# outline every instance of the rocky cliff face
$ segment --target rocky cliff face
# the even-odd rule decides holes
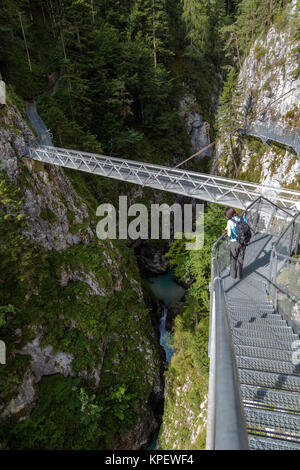
[[[163,395],[162,365],[164,359],[146,306],[139,273],[132,250],[115,246],[111,241],[101,242],[95,238],[93,215],[83,200],[78,195],[61,169],[47,165],[39,171],[34,171],[31,162],[23,158],[29,145],[35,145],[35,137],[14,105],[1,110],[0,144],[1,174],[1,187],[5,189],[1,197],[1,214],[9,214],[11,203],[3,194],[18,192],[18,214],[10,215],[10,223],[14,224],[14,219],[21,216],[23,221],[19,237],[20,243],[24,244],[21,262],[12,252],[2,253],[9,266],[14,266],[19,262],[21,267],[25,255],[31,272],[26,278],[26,272],[11,278],[7,272],[1,270],[1,302],[12,304],[16,311],[15,317],[8,321],[3,335],[8,343],[8,365],[0,370],[1,391],[0,412],[2,419],[9,417],[15,423],[29,416],[39,400],[39,385],[45,376],[60,374],[64,377],[74,377],[80,380],[83,387],[106,398],[117,386],[124,386],[130,396],[135,396],[136,416],[120,434],[116,415],[111,425],[117,426],[115,433],[110,431],[110,442],[117,448],[138,449],[145,445],[157,427],[157,422],[154,411]]]
[[[196,100],[190,96],[186,96],[181,100],[180,105],[180,113],[184,118],[186,124],[188,135],[190,136],[192,153],[195,153],[210,144],[210,127],[209,123],[204,121],[202,117],[196,110]],[[202,153],[201,156],[202,157],[206,156],[211,157],[213,153],[213,149],[209,148]]]
[[[300,96],[299,45],[295,38],[295,33],[299,27],[300,10],[298,0],[293,0],[279,23],[274,24],[266,34],[257,39],[244,63],[240,72],[236,92],[239,96],[240,105],[236,112],[241,114],[240,121],[241,127],[259,127],[269,128],[278,133],[290,132],[300,140],[300,110],[299,106]],[[234,142],[236,153],[239,157],[238,162],[239,178],[272,186],[300,189],[300,158],[287,146],[279,145],[269,141],[267,146],[258,138],[247,136],[235,135]],[[221,136],[218,142],[214,167],[214,171],[223,175],[232,175],[235,171],[231,156],[228,150],[228,135]]]

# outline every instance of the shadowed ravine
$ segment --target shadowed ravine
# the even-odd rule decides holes
[[[161,300],[164,303],[163,314],[160,320],[160,345],[164,348],[166,355],[167,362],[170,363],[172,356],[175,352],[170,345],[170,332],[166,330],[166,320],[168,311],[167,307],[169,303],[174,302],[180,301],[184,294],[185,290],[179,285],[174,281],[174,275],[172,269],[169,272],[165,274],[152,277],[148,279],[151,288],[157,299]],[[159,432],[158,430],[147,450],[154,450],[156,447]],[[162,411],[163,414],[163,408]]]

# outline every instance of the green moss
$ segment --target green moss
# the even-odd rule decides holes
[[[299,191],[300,189],[300,175],[296,175],[296,177],[294,181],[292,183],[286,184],[283,186],[287,189],[295,190]]]
[[[75,214],[74,211],[72,211],[68,209],[66,214],[67,216],[68,221],[70,225],[72,224],[75,218]],[[66,202],[63,204],[67,205]]]
[[[262,57],[267,53],[267,49],[263,48],[261,45],[257,45],[255,49],[255,56],[256,60],[258,60]]]
[[[6,89],[7,99],[7,103],[8,105],[11,104],[17,107],[17,108],[21,113],[24,117],[25,115],[25,103],[23,99],[15,92],[13,87],[11,85],[7,85]]]
[[[47,207],[48,208],[43,208],[40,213],[40,217],[45,220],[51,223],[53,223],[57,221],[58,219],[56,215],[51,209]]]
[[[300,111],[299,107],[295,105],[292,109],[287,112],[284,118],[290,126],[297,127],[299,127],[300,123]]]
[[[87,219],[81,224],[75,224],[70,227],[70,233],[75,234],[79,232],[80,231],[84,231],[88,228],[90,223],[89,219]]]
[[[275,172],[276,172],[282,163],[284,159],[286,153],[286,149],[278,144],[279,145],[272,145],[272,151],[275,155],[272,160],[269,166],[269,170],[272,177]]]
[[[239,179],[259,183],[261,178],[262,164],[262,158],[266,151],[266,147],[260,140],[247,136],[246,138],[247,146],[250,152],[250,160],[247,167],[246,171],[239,173],[238,177]]]

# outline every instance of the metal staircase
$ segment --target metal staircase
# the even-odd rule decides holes
[[[293,358],[300,325],[300,260],[290,258],[290,249],[274,262],[274,253],[289,245],[292,253],[299,244],[300,215],[293,217],[286,213],[286,221],[283,222],[282,209],[274,207],[272,220],[270,221],[264,206],[273,206],[270,202],[257,200],[246,212],[248,220],[255,233],[246,251],[243,280],[233,280],[229,275],[229,249],[224,237],[219,240],[213,249],[213,272],[211,288],[215,314],[211,316],[210,351],[210,374],[209,407],[207,445],[208,449],[231,448],[235,449],[290,450],[300,449],[300,364],[294,363]],[[220,340],[213,334],[222,315],[226,320],[228,328],[223,339],[232,355],[235,374],[223,368],[217,374],[216,359]],[[227,380],[228,388],[228,377],[232,376],[235,383],[237,409],[233,409],[228,426],[221,423],[221,419],[217,401],[218,394],[217,390],[221,387],[225,407],[228,391],[224,384]],[[294,268],[299,277],[295,279],[295,289],[287,292],[286,287],[288,274],[294,275]],[[215,297],[216,283],[222,291],[222,297]],[[244,433],[247,437],[247,444],[243,444],[239,437]],[[231,432],[231,441],[227,441],[227,434]],[[216,428],[219,426],[223,427],[216,435]]]

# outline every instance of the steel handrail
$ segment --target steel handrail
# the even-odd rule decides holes
[[[210,289],[211,295],[210,327],[209,348],[210,363],[209,384],[209,392],[207,424],[207,450],[248,450],[247,428],[244,414],[236,361],[234,353],[232,335],[228,314],[226,306],[225,295],[222,284],[220,268],[217,255],[217,247],[226,238],[226,231],[214,244],[212,250],[212,264]],[[226,401],[226,407],[223,406]]]
[[[289,224],[284,231],[280,236],[278,240],[274,243],[275,250],[277,251],[276,248],[279,243],[290,228],[295,222],[295,221],[299,216],[300,218],[300,212],[297,212],[294,216]],[[291,254],[290,252],[289,254]]]

